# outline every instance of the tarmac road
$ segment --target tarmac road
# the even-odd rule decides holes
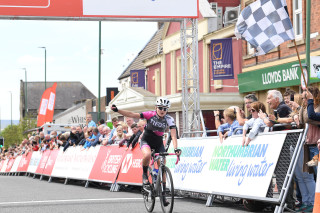
[[[22,176],[0,176],[0,213],[6,213],[27,212],[38,213],[60,212],[67,213],[78,213],[82,212],[95,213],[105,212],[110,213],[140,213],[147,212],[144,206],[142,196],[138,188],[117,192],[110,192],[108,187],[101,187],[96,185],[92,185],[88,188],[84,188],[84,183],[72,181],[67,185],[64,185],[64,180],[55,179],[50,183],[45,178],[41,181],[37,178]],[[205,207],[206,200],[183,198],[175,198],[174,212],[181,213],[191,213],[195,212],[208,213],[235,213],[248,212],[240,205],[229,203],[214,203],[214,207]],[[158,213],[162,212],[159,200],[157,200],[154,212]]]

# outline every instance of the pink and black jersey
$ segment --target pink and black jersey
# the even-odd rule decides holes
[[[176,127],[174,120],[170,115],[166,115],[162,118],[161,119],[158,115],[157,117],[156,111],[148,111],[146,112],[142,112],[140,115],[141,118],[145,118],[147,121],[147,123],[145,129],[151,131],[157,135],[158,136],[162,136],[167,128],[168,127],[171,129]]]

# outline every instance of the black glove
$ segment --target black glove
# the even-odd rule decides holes
[[[118,107],[117,109],[116,105],[113,104],[111,108],[114,112],[118,112]]]
[[[181,149],[176,148],[175,150],[174,148],[174,152],[177,154],[181,153]]]

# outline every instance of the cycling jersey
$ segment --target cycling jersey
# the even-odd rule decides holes
[[[171,116],[167,114],[162,118],[161,119],[158,115],[157,117],[156,111],[149,111],[145,112],[142,112],[140,115],[141,118],[145,118],[147,120],[147,124],[146,125],[145,130],[149,130],[151,131],[158,136],[162,136],[164,133],[167,127],[168,127],[171,129],[175,128],[176,125],[175,124],[174,120]]]
[[[142,112],[140,115],[141,118],[145,118],[147,121],[143,135],[140,142],[140,148],[144,147],[149,145],[150,149],[154,149],[156,153],[162,152],[166,152],[163,144],[163,139],[162,137],[164,133],[168,126],[171,129],[176,128],[176,126],[174,120],[170,115],[166,115],[162,118],[161,119],[158,115],[157,117],[156,111],[149,111],[145,112]]]

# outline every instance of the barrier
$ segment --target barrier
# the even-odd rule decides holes
[[[20,163],[22,156],[17,156],[14,160],[13,166],[12,167],[10,171],[12,173],[16,173],[18,169],[18,167]]]
[[[25,154],[22,155],[21,158],[19,165],[18,164],[17,172],[27,172],[29,164],[30,164],[30,161],[33,153],[28,153],[27,155]]]
[[[125,156],[121,165],[121,168],[117,179],[117,183],[120,184],[138,185],[142,185],[142,153],[140,149],[137,144],[133,150],[129,150],[127,151]]]
[[[319,165],[320,159],[319,157],[318,166],[317,179],[316,184],[315,197],[314,204],[313,213],[317,213],[320,212],[320,174],[319,167],[320,169]]]
[[[242,136],[236,135],[229,137],[221,145],[218,137],[187,138],[179,139],[179,146],[182,150],[181,162],[175,166],[176,158],[167,156],[167,164],[173,175],[175,189],[185,191],[209,194],[207,206],[211,206],[214,196],[228,196],[274,203],[278,205],[275,212],[282,212],[285,206],[285,201],[294,170],[308,129],[308,124],[305,130],[301,129],[285,131],[263,133],[258,135],[247,147],[242,147]],[[56,177],[110,183],[136,185],[141,185],[142,167],[142,154],[138,146],[132,150],[127,150],[123,147],[113,146],[99,146],[81,151],[81,147],[69,147],[64,153],[62,149],[43,152],[33,152],[31,156],[22,156],[17,170],[25,171],[28,158],[30,158],[27,171],[31,173]],[[3,160],[0,165],[2,173],[10,171],[15,160]],[[281,195],[275,195],[268,193],[273,189],[270,184],[274,174],[276,178],[276,182]],[[168,152],[173,152],[172,143]],[[11,169],[15,170],[15,166]]]
[[[107,146],[109,147],[101,146],[97,158],[93,166],[90,174],[88,179],[89,181],[93,181],[109,183],[114,183],[118,174],[121,164],[125,154],[125,148],[117,146]]]

